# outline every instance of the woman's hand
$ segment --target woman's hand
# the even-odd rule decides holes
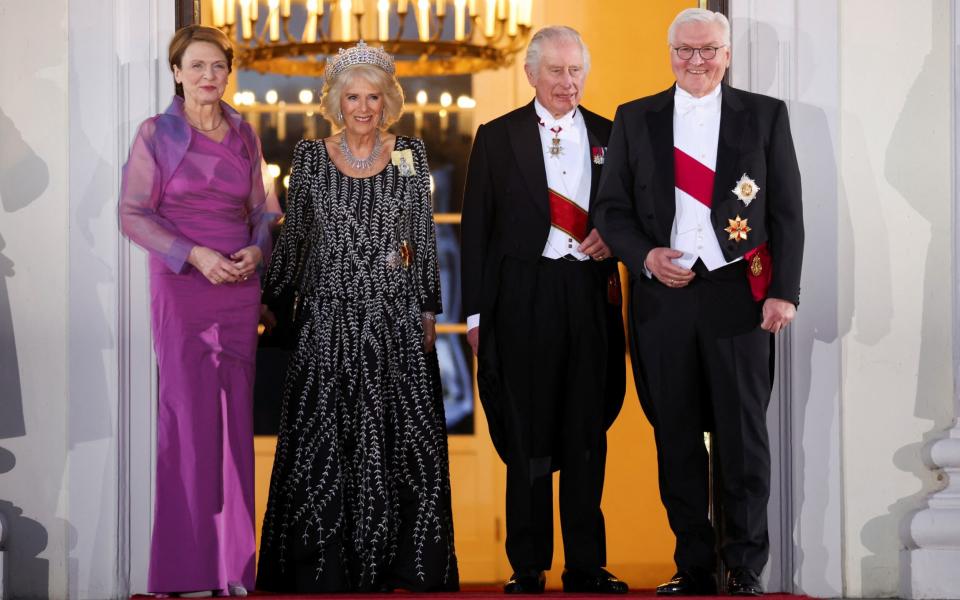
[[[278,323],[277,319],[275,315],[266,304],[261,304],[259,323],[264,326],[265,333],[271,333]]]
[[[188,262],[204,275],[213,285],[238,282],[241,278],[241,271],[235,264],[213,249],[201,246],[193,246],[188,257]]]
[[[240,250],[232,254],[230,258],[234,263],[240,273],[240,280],[247,280],[255,271],[262,259],[262,252],[259,247],[255,245],[251,245]]]
[[[424,348],[425,352],[430,352],[434,350],[436,339],[436,316],[432,313],[424,313],[422,316],[422,322],[424,334]]]

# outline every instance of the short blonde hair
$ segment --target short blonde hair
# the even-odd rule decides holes
[[[322,114],[332,125],[335,130],[344,129],[344,123],[341,112],[340,103],[344,87],[355,77],[362,77],[382,93],[384,102],[383,109],[383,117],[377,126],[384,131],[399,119],[403,111],[404,97],[403,90],[396,78],[379,67],[368,64],[359,64],[348,67],[332,80],[327,80],[323,87],[320,102]]]

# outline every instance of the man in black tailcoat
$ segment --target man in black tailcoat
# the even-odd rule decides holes
[[[708,461],[702,433],[711,429],[718,458],[723,516],[719,549],[726,568],[726,591],[737,596],[762,594],[759,575],[768,559],[767,508],[771,463],[765,418],[771,390],[774,336],[793,320],[799,297],[803,237],[800,177],[784,102],[721,84],[730,59],[729,21],[722,14],[691,8],[678,15],[668,33],[671,61],[677,84],[664,92],[622,105],[617,111],[594,215],[597,228],[631,273],[629,318],[632,361],[642,405],[653,427],[658,451],[660,491],[676,541],[677,575],[656,590],[661,595],[713,594],[718,590],[715,571],[717,541],[708,518]]]
[[[507,466],[507,556],[515,572],[503,589],[508,593],[541,593],[544,587],[544,571],[550,569],[553,549],[552,472],[560,469],[560,514],[565,560],[563,587],[566,592],[625,593],[628,587],[605,570],[605,531],[600,505],[606,454],[606,431],[622,405],[625,381],[624,346],[618,264],[592,223],[592,204],[603,165],[611,122],[579,106],[590,57],[578,33],[567,27],[547,27],[534,34],[526,55],[525,72],[537,95],[531,103],[479,127],[469,163],[462,214],[463,299],[468,318],[468,339],[478,358],[478,385],[494,445]]]

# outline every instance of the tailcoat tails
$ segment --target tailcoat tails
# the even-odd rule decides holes
[[[479,127],[470,158],[462,216],[463,254],[463,294],[466,313],[481,317],[477,377],[480,396],[496,451],[507,465],[507,553],[516,572],[549,570],[552,550],[552,509],[550,472],[560,469],[561,477],[561,517],[567,566],[594,573],[605,561],[602,515],[599,508],[606,448],[605,432],[621,408],[625,385],[624,341],[620,302],[619,275],[616,259],[576,261],[543,256],[552,225],[545,152],[534,102]],[[598,187],[611,122],[581,107],[577,110],[587,134],[582,177],[590,177],[590,207]],[[587,232],[592,229],[592,210],[588,211]]]
[[[714,570],[716,540],[708,517],[708,467],[702,432],[712,430],[719,460],[724,518],[720,553],[728,568],[746,568],[760,573],[769,555],[765,508],[769,497],[770,463],[765,417],[772,384],[773,336],[760,328],[764,299],[774,298],[798,304],[804,235],[799,171],[784,102],[722,85],[712,193],[701,201],[710,218],[696,224],[697,241],[713,232],[719,245],[718,263],[707,269],[701,252],[691,267],[696,276],[686,285],[671,287],[647,274],[645,258],[654,248],[670,248],[678,230],[683,189],[676,176],[675,131],[689,132],[689,121],[681,121],[675,109],[676,88],[622,105],[617,111],[599,191],[594,206],[594,218],[601,235],[630,270],[629,326],[632,362],[641,404],[653,427],[657,447],[661,496],[677,541],[675,560],[679,570]],[[767,278],[765,294],[758,298],[752,280],[760,272]],[[768,249],[769,262],[756,266],[750,256]],[[694,139],[708,151],[712,142],[704,134]],[[751,182],[747,195],[737,182]]]

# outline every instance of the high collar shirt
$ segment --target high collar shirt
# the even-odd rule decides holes
[[[539,101],[535,99],[534,106],[540,125],[539,130],[548,188],[572,200],[585,211],[589,210],[591,174],[588,135],[582,116],[576,108],[556,119]],[[560,229],[551,226],[542,254],[545,258],[558,259],[569,255],[579,260],[589,260],[588,256],[578,250],[579,242]],[[554,147],[553,139],[559,139],[559,153],[551,152]]]
[[[574,109],[558,118],[554,118],[546,108],[535,98],[534,105],[539,124],[539,132],[548,187],[570,199],[585,210],[589,210],[591,180],[590,153],[588,134],[582,115],[578,109]],[[541,256],[557,260],[569,254],[579,260],[589,260],[588,256],[578,250],[579,243],[562,230],[551,226]],[[480,314],[474,314],[467,317],[467,329],[472,329],[480,325]],[[560,152],[556,156],[550,152],[555,137],[560,140]]]
[[[677,86],[674,101],[673,130],[675,147],[715,172],[721,114],[721,86],[717,85],[714,91],[698,99]],[[740,259],[728,262],[723,255],[711,219],[711,209],[678,188],[675,188],[676,211],[671,234],[671,248],[684,252],[683,256],[672,261],[685,268],[691,268],[698,257],[710,271]]]

